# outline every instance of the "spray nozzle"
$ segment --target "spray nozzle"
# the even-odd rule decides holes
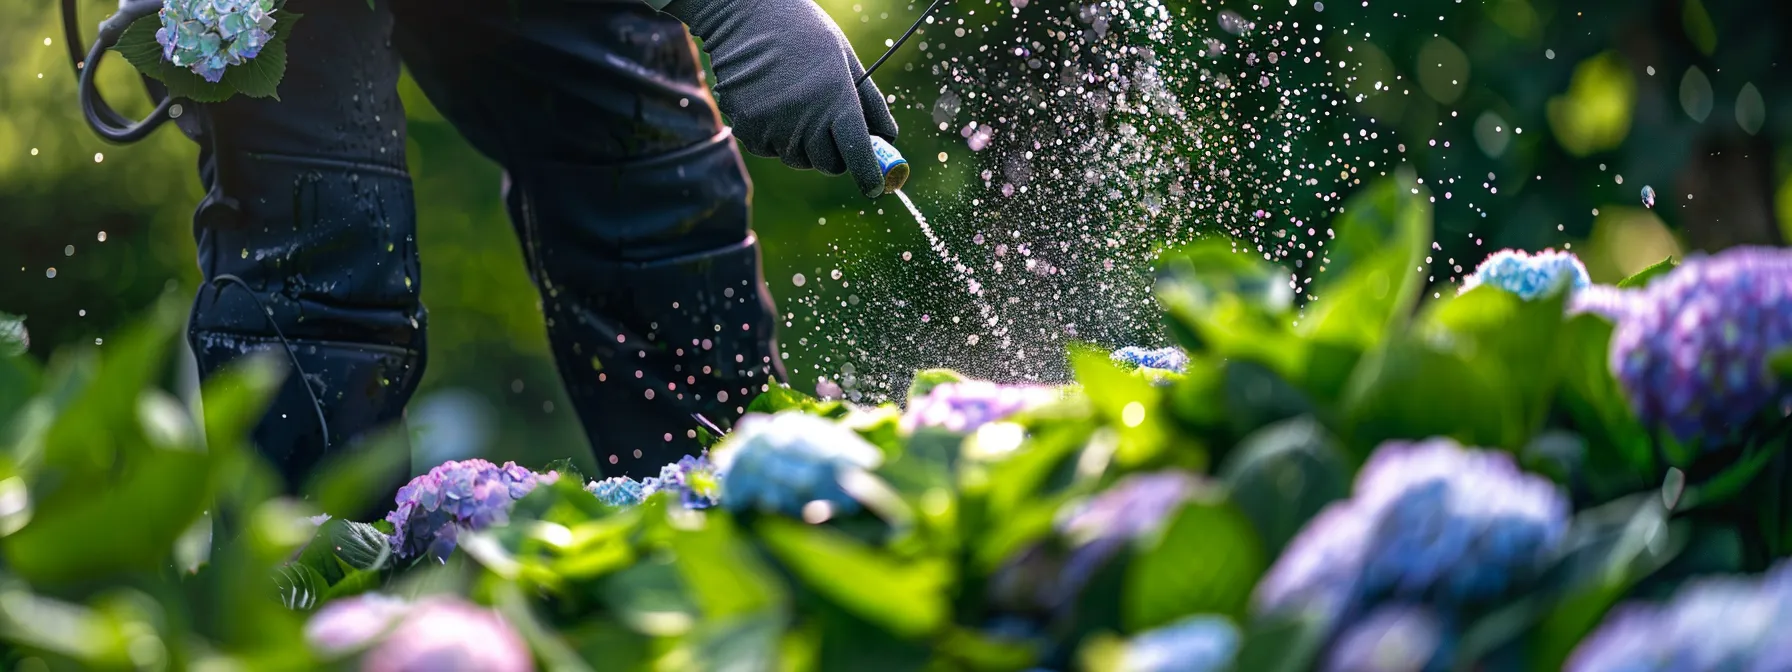
[[[895,147],[886,140],[877,136],[871,136],[872,146],[881,171],[884,177],[884,193],[892,193],[902,188],[910,175],[910,168],[907,161]]]

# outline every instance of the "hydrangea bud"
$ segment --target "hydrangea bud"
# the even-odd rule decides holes
[[[1343,631],[1325,652],[1322,670],[1326,672],[1445,672],[1449,660],[1443,655],[1447,633],[1441,620],[1428,608],[1405,605],[1388,605],[1375,610]]]
[[[1634,412],[1646,425],[1664,428],[1675,437],[1686,442],[1723,437],[1769,408],[1792,401],[1792,388],[1770,370],[1770,359],[1776,352],[1792,346],[1792,250],[1741,246],[1712,256],[1691,258],[1638,293],[1628,314],[1618,322],[1611,341],[1610,366]]]
[[[226,68],[242,64],[256,57],[273,38],[270,31],[275,24],[272,0],[165,0],[159,15],[162,25],[155,37],[162,47],[164,60],[187,69],[213,83],[220,81]]]
[[[842,475],[874,469],[883,461],[882,452],[850,428],[818,417],[791,410],[773,415],[748,415],[715,451],[716,468],[725,475],[722,480],[723,504],[733,511],[754,509],[800,515],[803,506],[812,501],[826,501],[842,512],[856,511],[858,504],[840,485]]]
[[[398,626],[362,659],[362,670],[372,672],[528,672],[534,669],[533,657],[521,636],[492,610],[476,606],[454,597],[435,597],[420,601],[411,606]]]
[[[960,433],[972,431],[985,424],[1003,419],[1021,411],[1058,401],[1063,395],[1056,388],[1034,385],[1007,385],[984,381],[964,381],[937,385],[923,398],[911,400],[902,420],[903,430],[911,432],[919,428],[932,427]]]
[[[1173,347],[1146,349],[1135,346],[1127,346],[1115,351],[1110,355],[1113,362],[1140,367],[1165,370],[1181,373],[1185,371],[1189,360],[1187,355],[1180,349]]]
[[[1614,609],[1593,633],[1582,640],[1565,665],[1567,672],[1665,672],[1681,670],[1792,670],[1792,571],[1792,564],[1782,563],[1757,580],[1738,577],[1703,578],[1686,584],[1665,604],[1626,603]]]
[[[663,466],[658,477],[650,477],[643,482],[643,497],[662,491],[674,493],[682,505],[691,509],[704,509],[716,506],[719,502],[721,487],[721,476],[705,454],[697,456],[686,456],[677,462]]]
[[[626,507],[638,505],[645,497],[645,490],[642,483],[625,476],[607,478],[600,481],[591,481],[585,486],[585,490],[591,493],[600,501],[607,505],[617,507]]]
[[[1224,617],[1209,615],[1194,615],[1136,635],[1126,646],[1116,669],[1120,672],[1216,672],[1230,669],[1243,640],[1237,628]]]
[[[426,553],[442,561],[454,549],[460,530],[476,530],[506,522],[513,504],[541,483],[550,483],[557,479],[558,473],[537,474],[510,461],[501,467],[481,459],[446,462],[415,478],[399,490],[396,497],[397,508],[385,518],[395,527],[391,542],[399,557],[411,557]]]
[[[1586,287],[1590,284],[1588,273],[1576,256],[1568,252],[1547,250],[1532,255],[1522,250],[1505,249],[1492,254],[1469,275],[1465,277],[1460,292],[1466,292],[1484,284],[1495,286],[1531,301],[1554,289],[1557,282],[1566,278],[1571,291]]]
[[[1507,452],[1465,449],[1453,441],[1439,438],[1417,443],[1389,442],[1380,446],[1358,474],[1353,500],[1377,519],[1358,590],[1372,601],[1389,595],[1453,604],[1483,600],[1498,596],[1525,579],[1532,578],[1566,536],[1570,506],[1564,493],[1552,481],[1523,472]]]

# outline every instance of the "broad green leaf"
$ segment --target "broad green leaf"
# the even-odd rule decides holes
[[[747,406],[747,412],[770,414],[788,410],[797,410],[825,417],[836,418],[843,416],[849,409],[835,401],[822,401],[798,391],[786,384],[780,383],[772,383],[769,389],[755,397]]]
[[[1245,438],[1222,462],[1219,475],[1230,491],[1230,499],[1253,523],[1267,555],[1274,558],[1302,527],[1326,505],[1349,496],[1352,471],[1335,439],[1312,417],[1300,417],[1269,426]]]
[[[1072,368],[1087,398],[1100,417],[1118,433],[1119,441],[1112,458],[1123,468],[1137,468],[1152,463],[1168,453],[1192,461],[1186,466],[1198,470],[1205,469],[1205,453],[1191,442],[1192,437],[1175,431],[1172,407],[1165,401],[1165,389],[1133,375],[1126,369],[1114,363],[1105,352],[1095,348],[1074,348],[1070,356]]]
[[[1239,653],[1232,668],[1244,672],[1304,672],[1315,668],[1318,656],[1329,632],[1326,622],[1311,614],[1291,614],[1257,619],[1246,626]]]
[[[1618,282],[1617,287],[1624,289],[1639,289],[1645,287],[1656,278],[1664,275],[1675,269],[1679,262],[1673,256],[1669,256]]]
[[[702,613],[682,581],[678,569],[672,565],[648,562],[635,565],[605,578],[601,583],[603,599],[623,624],[638,632],[661,637],[679,636],[689,632],[702,617]]]
[[[786,608],[788,597],[774,573],[745,544],[728,516],[703,514],[698,525],[682,528],[674,527],[666,538],[669,547],[674,554],[681,579],[707,618],[724,618]],[[657,498],[648,503],[662,506]]]
[[[1221,498],[1200,498],[1185,505],[1168,524],[1159,537],[1142,549],[1129,565],[1123,585],[1122,620],[1128,631],[1138,632],[1172,622],[1181,617],[1198,613],[1213,613],[1243,617],[1252,588],[1268,566],[1263,548],[1249,519]]]
[[[952,582],[950,567],[935,560],[898,561],[836,531],[779,518],[761,520],[757,531],[771,553],[807,586],[847,610],[902,637],[919,637],[938,631],[948,620],[950,606],[947,591]]]
[[[1243,358],[1258,361],[1287,376],[1299,377],[1305,365],[1306,345],[1292,334],[1286,299],[1273,288],[1286,287],[1285,280],[1276,276],[1273,268],[1231,250],[1225,243],[1210,241],[1195,245],[1180,255],[1165,257],[1154,288],[1157,299],[1166,312],[1169,327],[1192,357]]]
[[[1608,351],[1613,327],[1604,318],[1584,313],[1571,318],[1564,324],[1557,345],[1563,384],[1559,392],[1562,403],[1574,420],[1576,427],[1589,439],[1586,466],[1582,473],[1593,481],[1607,483],[1611,494],[1627,491],[1657,476],[1656,456],[1647,430],[1637,421],[1608,365]]]
[[[1362,457],[1385,439],[1421,439],[1433,436],[1449,436],[1467,445],[1520,447],[1523,442],[1519,403],[1499,370],[1468,362],[1453,352],[1441,351],[1430,344],[1403,337],[1392,339],[1368,356],[1358,370],[1345,401],[1349,446],[1354,457]]]
[[[1785,379],[1792,379],[1792,348],[1784,348],[1770,355],[1769,362],[1771,370],[1778,376]]]
[[[199,516],[209,500],[210,463],[203,452],[156,450],[141,453],[118,465],[116,475],[98,482],[62,488],[48,497],[33,502],[35,509],[27,525],[0,541],[10,571],[33,581],[57,582],[88,580],[130,570],[154,570],[171,554],[175,542]]]
[[[1542,427],[1561,375],[1559,366],[1552,359],[1563,355],[1554,349],[1563,326],[1567,292],[1559,291],[1529,301],[1495,287],[1483,285],[1463,294],[1446,298],[1428,307],[1422,328],[1431,340],[1477,366],[1502,372],[1522,413],[1517,419],[1525,434],[1524,439]]]
[[[287,62],[286,40],[302,15],[286,11],[278,11],[274,13],[276,24],[271,30],[273,37],[261,50],[257,56],[240,65],[228,67],[219,83],[251,98],[271,98],[278,101],[278,87],[285,73]]]
[[[395,487],[403,484],[411,473],[411,446],[403,427],[398,425],[357,441],[347,449],[334,452],[313,473],[304,488],[307,498],[329,515],[339,518],[361,518],[381,515],[393,507]]]
[[[1549,575],[1545,590],[1554,602],[1541,615],[1532,652],[1538,669],[1558,669],[1575,645],[1596,626],[1599,619],[1627,590],[1674,559],[1685,546],[1686,537],[1669,523],[1669,513],[1657,493],[1647,492],[1578,513],[1570,525],[1570,535]]]
[[[778,656],[784,632],[782,624],[775,614],[759,613],[723,620],[705,622],[684,638],[680,646],[661,659],[656,669],[672,672],[772,672],[778,669]]]
[[[1395,178],[1383,180],[1352,197],[1332,225],[1337,235],[1324,246],[1323,270],[1315,274],[1312,293],[1318,298],[1308,305],[1299,330],[1321,340],[1354,344],[1367,349],[1380,342],[1388,334],[1403,328],[1424,284],[1424,255],[1431,238],[1432,217],[1428,190],[1416,184],[1410,175],[1403,174]]]

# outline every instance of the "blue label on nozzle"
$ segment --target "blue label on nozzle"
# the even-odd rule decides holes
[[[892,168],[898,165],[907,163],[905,158],[887,141],[880,137],[872,136],[871,138],[873,147],[881,172],[888,174]]]
[[[884,178],[884,189],[885,193],[897,191],[906,183],[910,170],[907,160],[886,140],[877,136],[871,136],[874,153]]]

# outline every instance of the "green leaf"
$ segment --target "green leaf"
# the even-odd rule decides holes
[[[1421,325],[1431,341],[1456,353],[1476,367],[1502,372],[1521,414],[1515,418],[1524,432],[1523,441],[1542,427],[1562,374],[1551,358],[1562,356],[1554,347],[1563,328],[1567,291],[1557,291],[1530,301],[1494,287],[1484,285],[1458,296],[1452,296],[1431,304]]]
[[[1287,311],[1291,292],[1274,267],[1234,251],[1225,241],[1211,240],[1195,244],[1174,255],[1165,256],[1155,284],[1155,296],[1167,315],[1169,328],[1192,357],[1204,355],[1228,359],[1242,358],[1260,362],[1286,376],[1298,378],[1305,365],[1306,345],[1293,336]]]
[[[1223,499],[1198,499],[1185,505],[1164,530],[1159,538],[1133,558],[1123,584],[1122,622],[1129,631],[1140,632],[1194,613],[1215,613],[1243,617],[1253,587],[1267,567],[1266,556],[1249,519]]]
[[[758,531],[767,548],[804,584],[849,611],[902,637],[919,637],[938,631],[948,620],[950,606],[946,592],[952,581],[950,567],[935,560],[897,561],[837,531],[779,518],[761,520]]]
[[[300,564],[290,564],[279,567],[276,572],[275,581],[282,605],[292,610],[307,611],[318,605],[327,586],[327,582],[319,573],[308,566]]]
[[[273,36],[256,57],[236,66],[228,67],[219,83],[251,98],[270,98],[278,100],[278,87],[283,78],[287,63],[287,39],[302,15],[286,11],[275,11],[276,25],[270,30]]]
[[[1769,364],[1772,371],[1778,376],[1785,379],[1792,380],[1792,348],[1784,348],[1770,355],[1769,360]]]
[[[1351,470],[1334,438],[1312,417],[1300,417],[1278,423],[1246,437],[1227,457],[1218,474],[1231,491],[1230,499],[1253,523],[1268,557],[1276,557],[1299,530],[1326,505],[1349,496]]]
[[[1673,560],[1685,546],[1685,536],[1669,525],[1669,513],[1656,492],[1646,492],[1576,514],[1570,526],[1570,535],[1547,579],[1546,590],[1555,601],[1541,616],[1533,649],[1535,669],[1559,669],[1575,645],[1596,626],[1599,619],[1629,588]]]
[[[28,351],[30,343],[29,334],[24,324],[26,316],[16,316],[0,311],[0,359],[17,357],[23,355]]]
[[[916,372],[905,399],[915,400],[925,396],[934,388],[942,384],[963,382],[967,380],[965,376],[949,369],[927,369]]]
[[[707,617],[716,618],[738,616],[770,609],[784,609],[788,598],[772,571],[746,546],[727,515],[704,515],[700,526],[684,529],[674,528],[667,539],[668,545],[674,554],[681,579]],[[664,506],[657,497],[642,507]],[[666,514],[647,511],[649,517],[663,518]]]
[[[1302,332],[1323,340],[1355,344],[1366,349],[1403,326],[1425,282],[1422,270],[1426,248],[1431,241],[1432,217],[1428,190],[1416,184],[1410,175],[1379,181],[1347,201],[1342,215],[1332,223],[1337,236],[1325,246],[1323,270],[1315,275],[1312,292],[1318,299],[1309,304],[1301,325]]]
[[[1242,645],[1233,665],[1234,670],[1256,672],[1303,672],[1314,668],[1321,647],[1325,641],[1329,631],[1326,623],[1315,615],[1309,613],[1275,616],[1256,620],[1245,628]]]
[[[561,458],[548,462],[544,467],[543,472],[554,472],[560,474],[560,479],[567,479],[580,484],[586,483],[588,480],[574,464],[570,458]]]
[[[1678,262],[1673,256],[1669,256],[1618,282],[1617,287],[1623,289],[1644,288],[1657,277],[1667,274],[1677,267]]]
[[[774,383],[764,392],[755,397],[747,406],[747,413],[773,414],[787,410],[797,410],[825,417],[836,418],[843,416],[849,410],[837,401],[822,401],[798,391],[786,384]]]
[[[156,41],[155,33],[161,27],[159,15],[150,14],[130,24],[112,48],[120,54],[142,74],[158,81],[167,87],[170,96],[202,103],[213,103],[226,101],[236,92],[222,81],[216,83],[208,82],[188,69],[173,65],[162,58],[162,46]],[[282,40],[284,35],[277,34],[264,49],[272,48],[274,42]],[[96,63],[87,67],[97,67]]]
[[[204,453],[153,449],[119,465],[119,474],[78,487],[71,485],[33,502],[36,509],[27,525],[0,541],[10,572],[35,582],[90,580],[126,571],[156,569],[172,552],[175,542],[200,514],[209,500],[210,464]]]
[[[1523,440],[1519,405],[1501,371],[1464,360],[1461,356],[1408,337],[1391,339],[1361,363],[1345,399],[1349,446],[1354,457],[1362,457],[1385,439],[1420,439],[1433,436],[1448,436],[1468,445],[1521,447]]]
[[[1571,318],[1564,324],[1556,345],[1563,383],[1558,396],[1577,427],[1589,440],[1586,465],[1581,474],[1594,481],[1596,489],[1613,494],[1629,491],[1658,477],[1657,460],[1647,429],[1637,421],[1608,365],[1608,350],[1613,328],[1604,318],[1584,313]]]

